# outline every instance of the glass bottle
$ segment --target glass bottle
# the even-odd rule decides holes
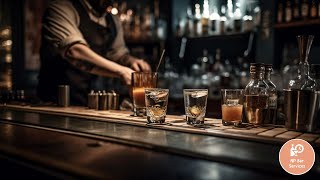
[[[244,96],[245,94],[244,106],[246,118],[246,121],[251,124],[259,125],[264,123],[266,118],[265,113],[268,109],[268,105],[269,87],[265,81],[264,82],[265,67],[263,63],[251,63],[250,70],[251,78],[245,89]]]
[[[307,19],[309,15],[309,7],[308,0],[303,0],[302,4],[301,5],[301,15],[303,19]]]
[[[312,79],[313,77],[316,82],[316,89],[314,90],[319,91],[320,91],[320,64],[313,64],[311,65],[311,69]]]
[[[195,35],[200,36],[202,35],[202,25],[200,19],[201,21],[201,13],[200,6],[199,4],[195,4],[195,12],[194,25],[194,29]]]
[[[289,81],[289,89],[294,90],[309,90],[313,91],[315,88],[316,84],[314,80],[310,77],[309,70],[309,66],[308,59],[310,50],[314,37],[313,35],[300,35],[298,36],[297,36],[299,52],[299,61],[298,76],[294,79]]]
[[[283,21],[283,6],[281,1],[279,1],[277,13],[277,23],[282,23]]]
[[[285,11],[285,21],[288,22],[292,21],[292,13],[291,4],[290,0],[287,0]]]
[[[265,81],[269,87],[269,96],[268,105],[268,109],[266,117],[264,124],[276,124],[277,112],[277,102],[278,98],[277,93],[277,88],[275,84],[271,81],[271,74],[273,70],[272,68],[272,64],[265,64]]]
[[[300,18],[300,11],[299,4],[299,0],[295,0],[293,11],[293,19],[295,20],[299,20]]]
[[[201,20],[202,28],[202,35],[208,35],[209,33],[209,18],[210,14],[209,9],[209,4],[208,0],[204,0],[203,7],[203,12]]]
[[[312,0],[311,4],[310,13],[310,18],[317,18],[317,8],[315,0]]]
[[[226,13],[226,8],[223,4],[221,7],[221,11],[219,27],[219,34],[224,34],[226,29],[226,24],[227,20]]]

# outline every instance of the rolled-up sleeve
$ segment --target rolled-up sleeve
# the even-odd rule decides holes
[[[43,18],[43,24],[42,29],[43,33],[43,37],[54,50],[63,56],[64,56],[67,49],[73,44],[77,43],[81,43],[87,45],[87,43],[83,37],[78,27],[80,19],[77,12],[70,1],[58,0],[54,1],[51,1],[51,3],[47,9],[45,14]]]
[[[129,51],[125,44],[123,30],[119,18],[115,16],[113,16],[113,19],[115,23],[117,31],[117,34],[115,39],[113,43],[110,51],[108,51],[106,56],[111,60],[115,61],[123,65],[127,65],[125,61],[126,58],[123,57],[129,54]]]

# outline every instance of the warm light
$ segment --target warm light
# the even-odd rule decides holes
[[[3,47],[10,46],[12,45],[12,41],[10,40],[5,40],[7,41],[3,41],[2,45]]]
[[[129,16],[131,16],[133,14],[133,10],[132,9],[128,9],[127,14]]]
[[[125,21],[127,18],[128,17],[124,14],[121,14],[120,17],[120,21]]]
[[[12,61],[12,55],[10,54],[6,54],[5,57],[5,62],[7,63],[11,63]]]
[[[118,13],[118,9],[117,8],[113,8],[112,7],[111,12],[113,15],[117,15]]]

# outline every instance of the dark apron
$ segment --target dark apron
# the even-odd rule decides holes
[[[39,98],[45,101],[57,102],[57,89],[58,85],[66,84],[70,86],[70,99],[72,105],[87,105],[87,94],[92,89],[97,89],[97,85],[103,83],[99,77],[82,71],[74,67],[59,55],[51,53],[51,51],[47,48],[51,46],[42,38],[42,43],[40,56],[41,60],[41,67],[39,76],[38,93]],[[109,49],[111,48],[117,33],[115,23],[111,14],[106,14],[107,27],[104,27],[92,21],[84,8],[78,0],[73,0],[73,4],[80,16],[80,23],[79,28],[84,38],[92,50],[98,54],[104,57]]]

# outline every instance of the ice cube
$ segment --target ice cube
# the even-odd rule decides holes
[[[234,106],[239,104],[239,99],[227,99],[226,104],[229,106]]]
[[[191,96],[193,98],[198,98],[202,97],[207,96],[207,92],[194,92],[196,93],[192,93]]]

